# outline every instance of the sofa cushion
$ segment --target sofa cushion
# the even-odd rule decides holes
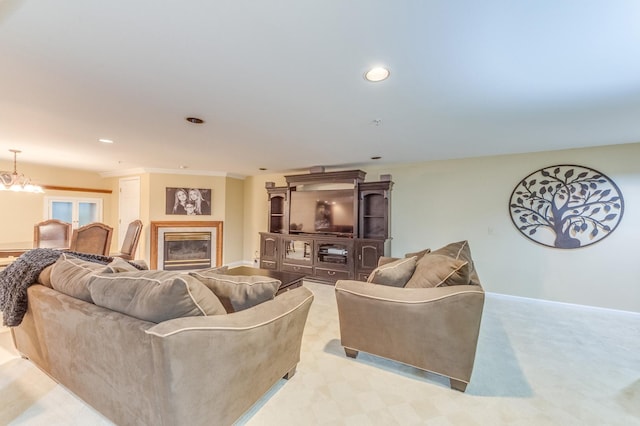
[[[417,288],[461,285],[465,285],[469,283],[469,262],[444,255],[431,253],[424,256],[416,265],[415,271],[406,284],[406,288]]]
[[[238,276],[221,274],[214,271],[196,271],[189,274],[196,278],[206,285],[220,300],[228,313],[240,311],[274,298],[281,284],[279,280],[264,276]]]
[[[90,277],[104,270],[105,266],[104,264],[82,260],[63,253],[57,261],[52,266],[50,279],[52,288],[60,292],[68,295],[91,303],[92,300],[88,285]]]
[[[451,243],[432,252],[432,254],[441,254],[466,261],[469,263],[469,284],[474,285],[480,285],[480,283],[471,254],[470,247],[468,241],[465,240],[457,242]]]
[[[225,310],[219,299],[202,283],[189,275],[171,271],[159,271],[154,270],[118,273],[108,273],[92,276],[89,285],[91,296],[95,304],[139,319],[157,323],[176,318],[192,316],[201,316],[225,314]]]
[[[414,257],[399,259],[376,268],[369,276],[367,282],[377,284],[398,287],[404,287],[407,282],[411,277],[415,270],[417,257],[413,256]]]

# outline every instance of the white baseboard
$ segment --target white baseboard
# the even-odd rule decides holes
[[[592,310],[596,311],[635,316],[640,316],[640,312],[621,310],[609,308],[565,302],[555,301],[544,299],[532,298],[528,297],[511,295],[491,292],[486,292],[487,295],[491,295],[493,297],[505,299],[518,300],[535,303],[541,303],[550,304],[558,306],[563,306],[579,308],[587,310]]]

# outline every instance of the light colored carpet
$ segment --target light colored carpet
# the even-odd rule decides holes
[[[315,295],[304,337],[301,359],[295,376],[289,381],[282,380],[237,422],[242,425],[509,425],[640,425],[640,314],[628,313],[487,294],[474,373],[466,394],[450,390],[447,379],[394,362],[363,353],[355,360],[346,358],[340,345],[336,303],[332,286],[305,282]],[[27,361],[19,358],[13,349],[8,332],[0,332],[0,425],[111,425],[109,421],[53,381]]]

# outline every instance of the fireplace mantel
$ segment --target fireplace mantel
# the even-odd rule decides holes
[[[221,266],[222,262],[222,221],[157,221],[151,222],[150,239],[150,269],[158,269],[159,239],[159,234],[166,229],[179,229],[182,231],[186,231],[190,229],[200,229],[207,228],[212,230],[215,235],[215,258],[212,262],[215,260],[215,266]]]

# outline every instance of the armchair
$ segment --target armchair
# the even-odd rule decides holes
[[[340,279],[335,288],[339,317],[341,342],[347,356],[354,358],[362,351],[393,360],[444,376],[449,378],[451,388],[464,392],[470,380],[473,368],[484,302],[484,291],[473,268],[471,281],[467,270],[467,285],[450,285],[441,283],[436,287],[416,287],[415,281],[411,288]],[[421,279],[420,263],[422,259],[418,262],[414,275]],[[442,256],[442,249],[434,253]],[[459,262],[468,264],[467,260]]]

